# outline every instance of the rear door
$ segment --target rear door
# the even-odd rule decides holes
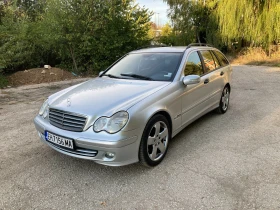
[[[215,56],[217,59],[220,65],[220,72],[222,75],[223,80],[224,78],[224,83],[229,83],[231,80],[232,69],[230,65],[228,60],[226,58],[221,52],[217,50],[214,50],[212,51]]]
[[[200,53],[201,57],[203,61],[205,74],[209,80],[207,86],[208,89],[207,102],[205,105],[207,108],[214,106],[219,103],[221,95],[221,93],[224,87],[224,81],[223,76],[224,78],[224,73],[218,60],[215,56],[211,50],[201,50]]]

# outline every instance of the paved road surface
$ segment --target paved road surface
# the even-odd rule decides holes
[[[173,209],[280,209],[280,69],[276,68],[249,66],[235,66],[230,108],[224,116],[213,113],[208,114],[188,127],[172,140],[168,153],[164,161],[157,167],[153,169],[144,168],[138,164],[122,167],[107,167],[88,161],[72,158],[58,153],[40,142],[32,121],[43,101],[48,95],[70,85],[69,83],[58,83],[44,86],[38,85],[15,89],[3,90],[0,95],[0,209]]]

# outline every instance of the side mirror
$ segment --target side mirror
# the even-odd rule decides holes
[[[201,77],[198,75],[188,75],[187,77],[186,75],[183,79],[183,83],[187,86],[188,85],[197,84],[201,81]]]
[[[99,72],[99,78],[104,72],[105,71],[100,71],[102,72]]]

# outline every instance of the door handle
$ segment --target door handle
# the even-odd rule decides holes
[[[208,84],[209,83],[209,79],[208,78],[204,80],[204,84]]]
[[[223,70],[222,72],[221,70],[220,76],[223,76],[224,74]]]

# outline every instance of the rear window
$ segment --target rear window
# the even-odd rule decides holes
[[[222,53],[218,51],[213,51],[216,56],[217,57],[219,61],[221,66],[225,66],[229,65],[229,62],[228,61]]]
[[[210,52],[211,51],[200,51],[201,54],[204,62],[206,72],[204,73],[207,73],[211,71],[215,70],[216,67],[215,62]]]
[[[216,69],[220,67],[220,63],[217,58],[214,54],[212,50],[211,53],[211,54],[215,62]]]

